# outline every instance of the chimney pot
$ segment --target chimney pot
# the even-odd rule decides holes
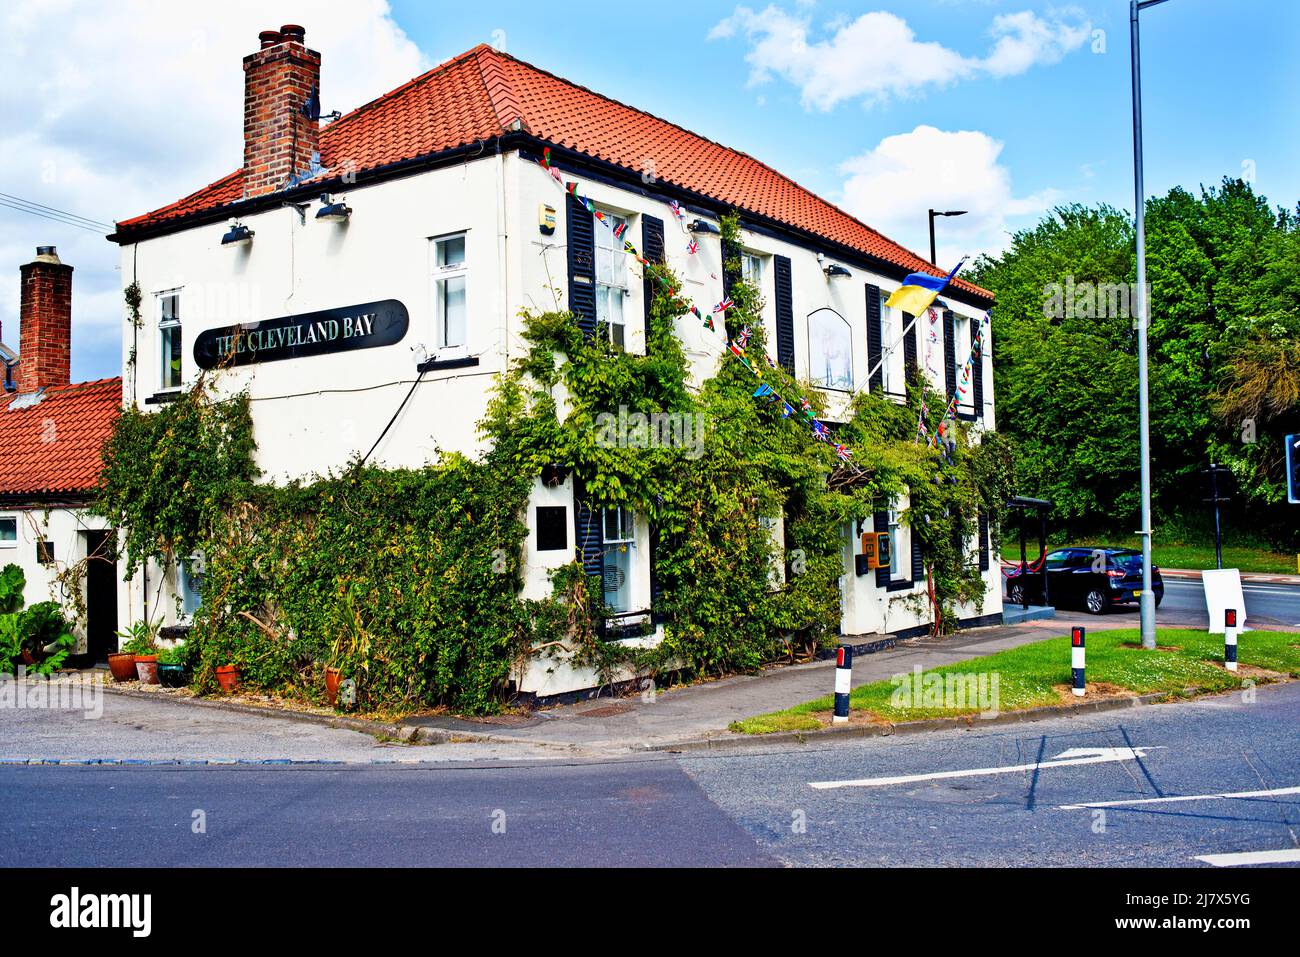
[[[280,31],[268,30],[259,33],[260,49],[265,49],[280,42],[282,38]]]
[[[279,31],[284,41],[295,41],[301,43],[305,41],[305,28],[299,25],[293,24],[286,24],[281,27]]]

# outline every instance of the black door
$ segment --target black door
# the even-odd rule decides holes
[[[115,634],[117,626],[117,566],[113,547],[115,542],[114,533],[106,531],[88,531],[83,533],[86,537],[88,559],[85,585],[86,591],[87,631],[88,646],[86,658],[89,664],[106,663],[109,652],[115,649]]]

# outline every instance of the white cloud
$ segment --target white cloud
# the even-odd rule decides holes
[[[841,202],[848,211],[896,241],[928,258],[927,210],[967,210],[967,215],[936,220],[936,228],[939,263],[950,264],[962,256],[1002,250],[1009,236],[1009,219],[1037,214],[1056,203],[1059,194],[1050,190],[1024,197],[1014,196],[1009,170],[998,161],[1004,145],[981,131],[944,131],[923,124],[912,131],[884,138],[875,148],[842,164],[839,170],[846,175]]]
[[[127,218],[170,202],[238,168],[242,159],[242,58],[257,48],[257,32],[293,22],[306,27],[308,45],[322,53],[322,109],[347,111],[397,86],[428,67],[425,58],[392,19],[386,0],[223,0],[219,7],[179,2],[92,3],[69,0],[10,0],[0,11],[0,58],[6,65],[5,83],[0,86],[0,155],[6,156],[0,191],[103,221]],[[18,266],[32,258],[36,244],[57,244],[62,259],[74,266],[74,376],[115,374],[121,309],[116,248],[97,235],[0,207],[0,314],[5,342],[17,348]]]
[[[826,38],[809,40],[813,28],[810,13],[801,4],[802,12],[790,13],[772,4],[759,12],[742,5],[712,28],[708,39],[730,39],[742,34],[749,44],[750,85],[762,84],[778,76],[799,87],[804,108],[828,110],[845,100],[861,99],[870,104],[904,97],[980,75],[1002,77],[1020,74],[1037,64],[1052,64],[1087,41],[1091,26],[1074,7],[1054,14],[1049,21],[1029,11],[996,16],[989,32],[995,44],[986,57],[966,56],[933,41],[921,41],[904,19],[884,11],[868,12],[852,20],[836,19],[825,26]]]

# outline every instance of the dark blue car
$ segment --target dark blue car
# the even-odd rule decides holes
[[[1102,614],[1115,604],[1135,603],[1142,586],[1142,556],[1138,550],[1112,547],[1071,547],[1048,552],[1044,568],[1030,568],[1022,573],[1018,567],[1008,571],[1006,578],[1006,598],[1012,604],[1022,604],[1025,598],[1034,605],[1043,601],[1043,572],[1047,574],[1048,596],[1052,606],[1082,608],[1093,614]],[[1159,569],[1152,566],[1152,584],[1157,608],[1162,601],[1164,588]]]

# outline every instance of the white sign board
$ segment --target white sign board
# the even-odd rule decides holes
[[[1247,616],[1240,577],[1238,569],[1218,569],[1202,571],[1203,586],[1209,615],[1209,633],[1223,634],[1225,630],[1225,609],[1234,608],[1238,611],[1238,629],[1244,628]]]

